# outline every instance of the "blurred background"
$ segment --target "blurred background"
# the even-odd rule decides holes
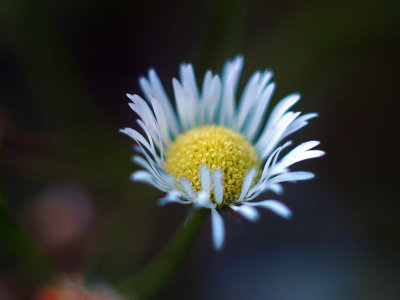
[[[280,199],[293,209],[294,218],[288,222],[265,210],[257,224],[234,219],[226,213],[227,238],[223,252],[215,252],[211,243],[209,218],[204,226],[181,270],[168,286],[155,299],[400,299],[400,218],[399,175],[398,112],[400,29],[399,23],[400,1],[339,0],[335,1],[264,1],[258,0],[154,1],[0,0],[0,111],[1,197],[15,221],[5,215],[1,217],[0,254],[0,299],[31,299],[47,263],[61,274],[81,274],[90,281],[113,283],[127,276],[150,260],[182,224],[187,213],[185,207],[175,205],[159,208],[155,202],[162,194],[151,187],[129,181],[129,175],[137,168],[130,160],[133,142],[118,132],[119,127],[134,126],[136,117],[129,108],[125,93],[141,93],[137,80],[154,66],[171,96],[171,78],[178,76],[179,62],[193,62],[200,84],[206,68],[219,73],[225,60],[241,53],[246,57],[240,87],[255,70],[274,69],[277,86],[273,104],[286,94],[299,91],[304,97],[294,108],[303,112],[319,112],[319,118],[293,137],[296,142],[317,139],[327,154],[324,158],[299,164],[296,168],[316,172],[316,180],[288,185]],[[10,237],[18,242],[11,247],[7,242]],[[18,238],[19,229],[26,236]],[[277,195],[265,195],[266,200]]]

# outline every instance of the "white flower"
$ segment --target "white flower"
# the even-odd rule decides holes
[[[252,221],[256,221],[259,216],[256,207],[266,208],[285,218],[290,218],[291,212],[287,206],[275,200],[252,201],[264,191],[272,191],[279,194],[282,190],[281,183],[310,179],[315,176],[309,172],[289,171],[290,166],[302,160],[323,156],[324,152],[320,150],[311,150],[320,143],[316,141],[306,142],[296,147],[281,158],[279,153],[292,142],[281,144],[284,139],[307,124],[308,120],[318,115],[314,113],[304,114],[288,111],[300,98],[299,94],[290,94],[280,101],[272,111],[266,123],[264,119],[268,105],[276,85],[270,82],[273,73],[269,70],[254,73],[247,83],[236,106],[236,90],[244,59],[239,56],[224,65],[221,78],[209,71],[205,75],[201,92],[198,89],[192,65],[183,63],[180,67],[180,82],[175,77],[172,81],[176,105],[175,110],[155,71],[151,69],[148,74],[148,78],[140,78],[140,85],[145,95],[146,101],[137,95],[127,95],[132,102],[129,107],[141,117],[137,121],[143,132],[142,134],[131,128],[120,130],[135,140],[139,147],[135,148],[144,156],[134,156],[133,161],[145,169],[132,173],[132,180],[148,183],[168,194],[158,202],[162,205],[171,202],[191,205],[197,209],[202,208],[211,209],[213,243],[216,249],[221,249],[224,239],[224,224],[219,211],[228,208]]]

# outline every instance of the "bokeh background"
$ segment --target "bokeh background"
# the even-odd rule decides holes
[[[287,185],[281,199],[294,210],[294,218],[288,222],[265,210],[256,224],[226,216],[227,238],[223,252],[215,252],[211,244],[209,219],[205,224],[181,270],[168,287],[158,294],[157,299],[400,299],[400,217],[398,138],[400,43],[399,27],[400,1],[339,0],[335,1],[264,1],[258,0],[154,1],[0,0],[0,124],[2,197],[17,223],[9,229],[3,216],[0,240],[0,299],[30,299],[36,287],[31,271],[40,269],[40,257],[31,266],[23,249],[9,249],[6,237],[20,226],[27,239],[19,242],[22,248],[31,241],[61,274],[83,274],[89,281],[116,282],[142,266],[154,256],[182,224],[187,212],[185,207],[174,205],[158,208],[155,201],[162,194],[147,185],[130,182],[129,175],[137,168],[130,162],[133,142],[118,132],[119,127],[135,126],[135,115],[130,111],[125,93],[141,93],[136,79],[154,66],[171,94],[171,78],[177,76],[179,62],[193,62],[200,83],[207,68],[219,73],[225,60],[241,53],[246,57],[241,87],[252,72],[269,67],[274,70],[277,87],[273,104],[287,93],[300,91],[303,97],[294,109],[306,112],[319,112],[319,118],[293,137],[296,143],[316,138],[327,153],[324,158],[299,164],[297,168],[317,172],[316,180]]]

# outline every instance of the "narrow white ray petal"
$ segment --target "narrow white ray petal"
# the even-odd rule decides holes
[[[202,115],[200,119],[204,125],[205,124],[212,123],[214,120],[214,114],[217,107],[219,103],[221,91],[221,84],[218,76],[212,76],[212,72],[208,71],[205,77],[203,87],[202,95],[201,106],[200,110]]]
[[[156,167],[148,161],[143,158],[144,157],[138,156],[137,155],[132,158],[133,162],[146,169],[153,177],[158,183],[165,186],[166,187],[168,186],[164,179],[160,174]]]
[[[207,107],[209,107],[208,114],[208,123],[213,123],[216,121],[217,109],[218,109],[220,105],[220,101],[222,90],[222,86],[220,78],[216,75],[213,79],[210,92],[209,99],[207,103]]]
[[[294,119],[293,116],[293,112],[287,112],[275,125],[267,129],[267,126],[264,130],[260,137],[255,144],[255,149],[259,152],[261,157],[265,151],[266,147],[270,144],[271,140],[278,138],[282,135],[285,130],[290,123],[289,121]],[[269,131],[267,135],[266,131]]]
[[[200,175],[201,185],[202,191],[204,191],[210,194],[211,185],[210,172],[207,166],[201,166],[200,171]]]
[[[147,140],[149,143],[152,149],[155,149],[155,144],[154,146],[153,138],[148,128],[141,119],[138,119],[136,120],[138,124],[142,129],[146,136]]]
[[[209,90],[210,90],[213,77],[213,73],[209,70],[208,69],[204,77],[202,86],[201,97],[201,101],[204,101]]]
[[[208,99],[209,101],[210,96],[211,86],[213,78],[212,71],[208,70],[205,75],[203,81],[201,94],[200,107],[200,113],[199,111],[200,117],[200,124],[205,124],[207,121],[205,117],[209,108],[207,104]]]
[[[173,78],[173,86],[177,108],[179,119],[181,123],[184,130],[188,130],[192,128],[192,124],[194,124],[194,117],[192,114],[192,109],[193,109],[190,96],[187,95],[184,89],[177,79]]]
[[[268,179],[271,173],[271,170],[274,163],[271,161],[275,162],[281,151],[286,147],[291,144],[290,140],[283,145],[277,148],[269,157],[267,161],[264,166],[262,174],[260,178],[256,184],[252,187],[245,197],[246,201],[248,199],[253,199],[259,195],[262,191],[262,187]],[[272,167],[271,165],[272,162]]]
[[[151,174],[146,171],[142,170],[134,172],[131,176],[131,180],[133,181],[146,183],[153,186],[162,191],[168,192],[167,191],[169,190],[164,187],[158,184],[153,178]]]
[[[270,179],[268,179],[269,177],[258,183],[253,187],[245,198],[246,201],[251,200],[255,198],[261,194],[261,193],[266,191],[269,189],[269,185],[273,185],[277,183],[290,181],[288,182],[293,182],[301,180],[306,180],[314,178],[314,174],[309,172],[306,172],[300,171],[298,172],[290,172],[281,174],[274,177]]]
[[[235,103],[234,103],[237,86],[243,64],[243,57],[237,56],[235,59],[226,63],[223,69],[222,80],[223,84],[221,105],[219,123],[221,125],[229,126],[230,128],[233,119]]]
[[[200,101],[199,94],[195,77],[194,72],[192,65],[188,64],[182,64],[180,67],[180,71],[181,85],[183,89],[185,98],[186,112],[188,113],[187,122],[189,124],[189,128],[192,128],[199,124],[198,123],[200,118],[200,110],[199,112],[200,105]]]
[[[139,80],[139,84],[147,99],[151,100],[151,96],[157,99],[160,103],[162,107],[169,125],[169,127],[174,137],[179,133],[179,129],[176,116],[173,109],[172,104],[164,89],[162,84],[155,70],[151,68],[148,73],[149,81],[146,78],[142,77]]]
[[[286,129],[290,124],[298,115],[300,113],[288,113],[283,117],[279,123],[278,127],[272,135],[271,140],[270,138],[264,146],[264,147],[261,158],[265,159],[268,155],[276,146],[282,139],[282,135]]]
[[[291,217],[292,216],[292,212],[291,211],[286,205],[281,202],[274,200],[263,200],[265,201],[255,202],[250,202],[246,203],[247,205],[257,207],[261,207],[269,209],[278,215],[282,217],[287,219]]]
[[[139,119],[136,120],[138,124],[142,129],[145,133],[147,137],[148,142],[149,141],[154,153],[156,153],[157,157],[157,162],[159,162],[161,166],[162,164],[163,166],[164,158],[164,144],[162,140],[161,133],[158,129],[158,125],[157,127],[157,131],[154,133],[157,134],[157,139],[153,139],[146,125]],[[156,150],[155,145],[158,149],[158,151]],[[160,155],[157,154],[160,153]]]
[[[247,83],[242,94],[239,104],[238,113],[236,124],[234,124],[235,128],[235,129],[239,130],[242,129],[243,125],[244,125],[249,113],[253,107],[256,97],[259,79],[261,74],[259,73],[261,72],[255,72],[251,77]]]
[[[276,124],[279,124],[281,119],[288,115],[287,110],[297,102],[300,98],[300,94],[290,94],[284,98],[276,105],[271,114],[264,129],[260,135],[256,143],[256,148],[260,147],[263,148],[266,140],[268,140],[272,132],[276,131],[280,127]]]
[[[191,204],[191,202],[189,201],[184,200],[180,199],[180,193],[176,191],[171,191],[173,192],[169,192],[165,197],[158,200],[158,205],[162,206],[169,203],[176,202],[174,203],[187,204]]]
[[[194,192],[193,189],[191,182],[185,178],[182,178],[180,181],[182,185],[182,186],[187,194],[188,194],[191,199],[195,199],[196,197]]]
[[[140,143],[137,143],[140,149],[139,153],[143,154],[150,165],[151,165],[155,170],[157,166],[158,169],[163,169],[164,167],[164,160],[163,162],[156,152],[156,157],[154,157],[154,155],[150,153],[150,154],[146,151]]]
[[[166,146],[169,146],[171,142],[171,138],[170,137],[168,128],[169,128],[164,112],[159,102],[159,101],[152,97],[151,99],[150,97],[151,102],[157,121],[161,135],[163,141]]]
[[[286,112],[289,109],[300,100],[300,96],[298,93],[294,93],[287,96],[281,100],[279,102],[275,107],[271,113],[270,117],[267,124],[267,127],[276,123]]]
[[[258,100],[253,114],[252,114],[251,118],[248,123],[245,134],[246,136],[249,140],[253,140],[258,133],[259,133],[260,127],[264,118],[265,112],[267,108],[270,101],[272,95],[275,89],[275,84],[271,82]]]
[[[314,178],[315,176],[313,173],[309,172],[297,171],[299,172],[294,172],[284,173],[276,176],[268,180],[267,184],[272,184],[281,182],[290,181],[308,180]]]
[[[213,176],[213,180],[214,194],[216,201],[218,204],[218,205],[222,203],[223,197],[223,188],[224,190],[223,182],[223,178],[222,171],[218,169],[219,170],[215,170]]]
[[[260,180],[264,180],[269,175],[270,171],[270,170],[273,165],[272,160],[276,161],[277,157],[278,158],[281,151],[291,145],[292,143],[290,140],[283,145],[277,148],[269,157],[265,165],[264,166],[262,174]]]
[[[308,141],[299,145],[290,152],[292,156],[295,153],[299,152],[303,152],[311,149],[319,145],[321,143],[318,141]]]
[[[275,183],[277,184],[271,184],[261,185],[259,186],[257,191],[250,196],[245,198],[246,201],[250,201],[254,199],[260,195],[262,193],[266,192],[271,191],[278,195],[279,195],[283,193],[283,188],[281,184],[279,184]]]
[[[283,189],[282,185],[278,184],[271,184],[267,185],[267,187],[265,191],[270,190],[275,193],[275,194],[280,195],[283,193]]]
[[[140,133],[133,129],[129,128],[126,128],[119,131],[127,135],[136,141],[140,146],[144,146],[150,153],[153,157],[155,159],[159,158],[158,157],[158,155],[155,150],[149,143]]]
[[[198,194],[197,199],[194,203],[195,207],[201,207],[209,209],[215,208],[215,204],[212,203],[209,198],[210,195],[208,191],[208,194],[207,191],[200,191]]]
[[[263,73],[261,78],[259,82],[259,86],[257,91],[257,95],[261,95],[261,94],[265,87],[272,78],[273,76],[273,72],[271,70],[267,69],[263,72]]]
[[[199,94],[197,85],[195,75],[192,64],[182,64],[180,67],[180,75],[181,81],[184,87],[187,87],[187,90],[192,94],[194,101],[199,102]]]
[[[309,120],[318,116],[318,114],[316,113],[309,113],[299,117],[289,125],[284,134],[284,137],[286,137],[293,133],[297,131],[308,124],[308,120]]]
[[[174,177],[162,171],[160,171],[160,175],[161,175],[164,181],[169,186],[171,190],[174,190],[176,186],[176,181]]]
[[[259,219],[259,215],[256,209],[252,207],[247,205],[247,203],[243,203],[243,205],[239,206],[231,205],[230,208],[236,212],[240,214],[244,217],[253,222],[258,220]]]
[[[137,113],[140,118],[145,124],[151,134],[151,135],[155,141],[157,140],[159,135],[158,133],[159,131],[156,120],[152,111],[148,103],[138,95],[133,95],[127,94],[127,97],[133,102],[128,104],[132,110]]]
[[[146,135],[146,139],[149,143],[151,148],[151,150],[149,150],[150,153],[154,158],[159,166],[163,166],[164,164],[164,147],[162,141],[161,134],[158,130],[156,133],[158,136],[158,138],[154,140],[146,125],[139,119],[136,120],[136,121],[140,127],[144,132]],[[156,146],[158,148],[158,152],[156,148]],[[157,145],[155,142],[157,142],[158,141]]]
[[[310,150],[320,143],[317,141],[309,141],[301,144],[292,150],[282,158],[276,166],[273,171],[275,174],[280,172],[284,169],[300,161],[308,159],[315,158],[323,156],[326,152],[319,150]]]
[[[246,175],[244,178],[242,186],[240,195],[237,201],[235,202],[240,202],[243,200],[247,193],[253,181],[256,174],[257,174],[257,170],[256,168],[252,168]]]
[[[217,211],[216,209],[211,209],[212,225],[212,233],[213,243],[216,250],[221,250],[222,247],[224,242],[225,236],[225,232],[223,220],[221,216]]]
[[[293,164],[303,160],[320,157],[326,154],[325,153],[325,152],[321,150],[308,150],[308,151],[301,153],[300,153],[294,157],[289,161],[288,162],[288,166],[293,165]]]

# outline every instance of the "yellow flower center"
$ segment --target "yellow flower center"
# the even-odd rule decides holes
[[[226,206],[238,199],[241,189],[244,177],[251,168],[260,166],[259,158],[253,146],[241,133],[225,127],[210,125],[196,128],[184,133],[177,138],[167,151],[165,165],[166,171],[172,175],[178,180],[185,178],[191,182],[195,192],[201,190],[200,174],[199,170],[201,166],[206,166],[210,169],[211,173],[216,169],[220,169],[223,175],[224,195],[220,207]],[[216,202],[212,192],[211,200]]]

